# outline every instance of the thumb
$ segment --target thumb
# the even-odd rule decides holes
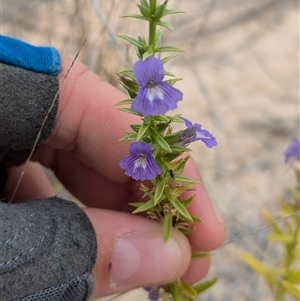
[[[96,231],[98,246],[98,257],[93,273],[95,277],[95,290],[93,296],[95,298],[127,291],[139,287],[167,283],[175,280],[182,276],[187,269],[189,265],[191,257],[191,250],[190,245],[186,237],[174,228],[171,237],[166,244],[163,239],[163,229],[161,224],[152,220],[126,213],[100,209],[90,208],[85,208],[85,211],[89,217]]]

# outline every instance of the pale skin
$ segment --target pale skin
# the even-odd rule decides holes
[[[125,286],[112,286],[110,274],[112,253],[116,239],[124,234],[144,229],[146,236],[148,229],[161,231],[160,223],[141,216],[131,214],[128,202],[136,201],[140,197],[140,193],[134,181],[126,176],[119,166],[119,161],[128,154],[128,143],[118,141],[129,128],[129,124],[140,123],[140,118],[118,111],[114,105],[118,101],[125,99],[125,95],[86,68],[83,64],[76,62],[61,87],[59,106],[56,124],[50,137],[38,150],[34,155],[32,159],[53,170],[60,181],[86,206],[85,210],[93,225],[97,235],[98,249],[98,258],[93,272],[96,282],[93,298],[104,296],[126,291],[133,288],[170,282],[181,277],[185,281],[189,283],[195,283],[205,276],[210,266],[210,259],[190,260],[191,250],[204,251],[210,251],[219,247],[225,239],[225,227],[219,216],[215,211],[203,184],[195,185],[195,189],[192,193],[196,195],[194,201],[187,209],[204,222],[195,224],[195,232],[187,237],[175,229],[172,233],[172,237],[180,247],[181,254],[174,260],[174,264],[158,282],[156,269],[145,271],[146,276],[133,279]],[[15,197],[15,201],[25,201],[30,199],[50,197],[55,194],[52,187],[38,163],[31,161],[27,166],[25,175]],[[9,177],[3,194],[9,197],[12,193],[23,166],[9,169]],[[200,180],[200,176],[194,162],[190,160],[185,173],[189,176]],[[58,77],[61,84],[72,62],[69,58],[63,58],[62,65],[62,70]],[[167,257],[158,259],[163,262],[169,260]]]

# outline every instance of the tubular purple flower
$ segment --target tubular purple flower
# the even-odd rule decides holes
[[[289,145],[285,152],[285,162],[287,163],[289,160],[294,159],[299,160],[300,162],[300,140],[294,138]]]
[[[149,300],[154,301],[160,300],[159,299],[159,291],[161,287],[162,286],[155,286],[151,287],[144,287],[144,289],[148,292],[148,296]]]
[[[143,181],[146,180],[150,180],[154,178],[161,173],[161,168],[155,160],[153,156],[152,149],[151,145],[143,142],[135,142],[130,145],[129,149],[130,155],[120,161],[120,167],[126,170],[125,174],[129,176],[138,181],[139,180]]]
[[[162,61],[152,56],[144,60],[140,60],[133,66],[133,73],[137,81],[139,88],[137,95],[132,103],[132,109],[146,117],[152,115],[166,114],[166,112],[177,108],[177,102],[182,100],[183,96],[182,92],[163,80],[164,76],[164,69]]]
[[[192,122],[187,119],[183,117],[179,117],[183,120],[184,120],[186,127],[187,125],[187,129],[183,130],[178,139],[182,145],[186,145],[191,143],[192,142],[199,140],[203,141],[208,148],[211,148],[217,145],[217,142],[215,137],[208,131],[204,129],[203,130],[201,125],[197,123],[193,124]]]

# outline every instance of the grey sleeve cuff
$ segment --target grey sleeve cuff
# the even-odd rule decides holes
[[[15,166],[24,163],[28,157],[34,145],[34,143],[49,109],[53,106],[42,130],[37,146],[42,142],[48,138],[54,125],[58,106],[58,96],[59,84],[56,76],[40,73],[5,64],[0,62],[0,162],[6,166]]]
[[[24,203],[12,204],[0,203],[0,214],[1,218],[0,225],[0,283],[1,301],[21,300],[26,301],[87,301],[91,296],[94,285],[94,280],[91,272],[96,262],[97,250],[97,245],[95,232],[89,219],[82,209],[72,202],[53,197],[48,199],[29,201]]]

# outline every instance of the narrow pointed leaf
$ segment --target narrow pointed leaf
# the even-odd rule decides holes
[[[177,177],[176,175],[176,180],[179,181],[180,181],[190,184],[195,185],[193,184],[198,184],[199,182],[200,181],[191,178],[180,175],[178,175]]]
[[[140,114],[134,111],[130,108],[118,108],[118,110],[128,113],[139,116],[142,116]]]
[[[300,267],[296,268],[298,269],[290,270],[289,273],[286,278],[287,282],[288,281],[296,284],[299,283],[300,275]]]
[[[159,135],[156,137],[156,141],[159,145],[159,146],[168,152],[172,152],[172,151],[168,143]]]
[[[172,14],[185,13],[184,11],[173,9],[165,9],[164,14],[164,16]]]
[[[172,25],[170,23],[166,22],[159,21],[155,23],[158,25],[164,27],[171,31],[175,30],[174,29]]]
[[[163,64],[165,64],[169,61],[177,56],[177,54],[173,54],[175,55],[168,56],[164,58],[161,60]]]
[[[197,259],[208,258],[212,256],[214,254],[207,252],[201,252],[195,251],[193,252],[192,253],[192,259]]]
[[[133,132],[134,130],[137,134],[139,130],[139,128],[142,126],[140,124],[133,124],[129,126],[133,129]]]
[[[115,104],[116,106],[123,105],[131,104],[133,100],[134,99],[129,98],[131,99],[126,99]]]
[[[271,283],[276,283],[276,281],[274,273],[268,269],[265,265],[249,253],[248,252],[240,251],[239,250],[238,254],[241,259],[246,263],[254,270],[259,274],[260,274],[266,277],[267,280]]]
[[[171,199],[171,203],[185,219],[191,222],[193,222],[193,219],[186,208],[184,206],[178,199],[174,198],[175,199]]]
[[[139,129],[137,136],[137,140],[140,140],[146,132],[148,129],[150,125],[150,123],[145,124],[144,122]]]
[[[193,287],[197,293],[197,294],[201,294],[202,293],[211,287],[217,282],[217,278],[216,278],[209,280],[200,282],[200,283],[193,286]]]
[[[148,201],[139,206],[138,208],[133,211],[133,213],[137,213],[146,211],[150,209],[155,206],[155,205],[152,199]]]
[[[117,35],[118,37],[126,40],[132,44],[140,48],[144,48],[145,45],[144,45],[137,40],[128,36],[124,35]]]
[[[151,56],[153,56],[153,53],[147,51],[143,54],[142,58],[144,61]]]
[[[144,204],[144,202],[135,202],[134,203],[130,203],[128,204],[136,208]]]
[[[182,78],[172,78],[174,79],[169,79],[165,81],[172,85],[176,85],[174,84],[177,83],[177,82],[182,80]]]
[[[142,15],[148,20],[152,19],[151,18],[151,16],[150,12],[149,7],[147,7],[137,4],[138,7]]]
[[[136,140],[136,135],[134,132],[133,134],[129,134],[126,136],[120,139],[119,141],[125,141]]]
[[[140,0],[140,4],[145,7],[149,7],[149,5],[147,1],[145,0]]]
[[[169,72],[165,70],[164,73],[165,76],[170,76],[174,77],[175,75],[170,72]]]
[[[185,200],[181,200],[181,203],[186,207],[192,202],[195,196],[194,195],[189,198]],[[176,176],[175,177],[176,179]]]
[[[184,52],[183,50],[177,47],[171,46],[158,46],[156,49],[157,52]]]
[[[195,222],[201,223],[203,221],[201,219],[193,215],[191,215],[194,223]]]
[[[296,298],[296,300],[300,300],[300,290],[298,285],[298,287],[295,285],[287,281],[283,280],[282,279],[281,284],[290,294]]]
[[[268,239],[274,241],[280,242],[284,244],[289,244],[293,242],[294,240],[294,236],[288,233],[276,234],[278,233],[273,233],[268,235],[267,234]]]
[[[187,284],[181,281],[177,283],[180,288],[181,292],[189,298],[193,300],[195,300],[193,299],[197,296],[197,292],[193,287],[193,286]]]
[[[163,194],[165,186],[165,181],[163,180],[159,180],[161,181],[158,181],[155,192],[154,197],[154,203],[155,205],[159,203],[162,199]]]
[[[173,216],[169,214],[166,214],[163,219],[163,229],[164,241],[167,243],[171,235],[173,219]]]
[[[133,18],[137,19],[144,20],[148,21],[148,19],[143,16],[136,14],[125,14],[120,17],[122,18]]]

